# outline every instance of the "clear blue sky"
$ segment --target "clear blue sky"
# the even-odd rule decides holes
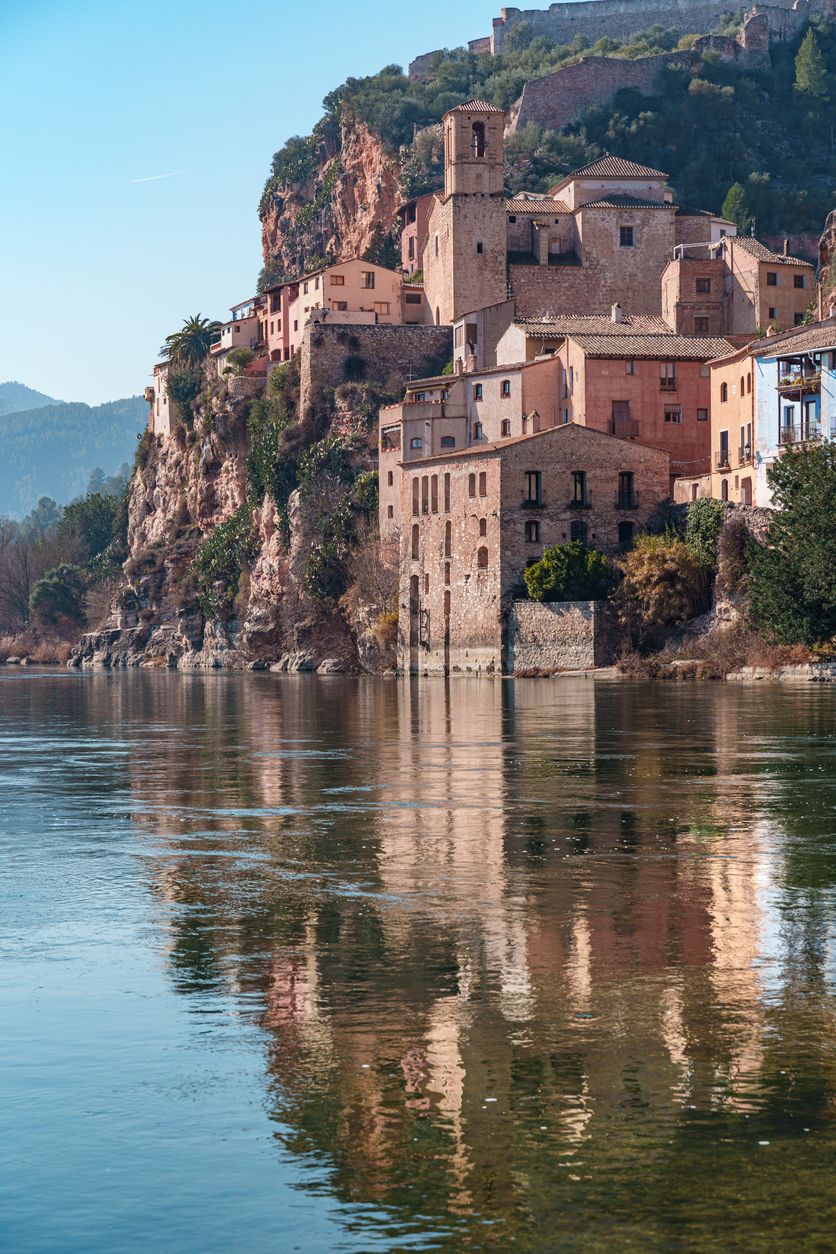
[[[398,0],[247,1],[189,0],[0,0],[0,381],[13,378],[62,399],[95,403],[142,391],[163,337],[192,312],[224,318],[230,304],[251,295],[261,262],[257,205],[273,153],[290,135],[308,132],[320,115],[322,97],[350,75],[361,76],[437,47],[452,47],[488,33],[502,0],[423,0],[415,7]]]

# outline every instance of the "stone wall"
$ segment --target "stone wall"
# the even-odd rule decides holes
[[[608,602],[565,602],[546,604],[516,599],[510,606],[506,639],[506,673],[517,677],[550,675],[568,671],[586,671],[611,664],[614,658],[615,631],[611,608]]]
[[[333,325],[313,323],[306,328],[301,350],[301,403],[304,410],[316,386],[335,388],[348,381],[374,382],[394,394],[400,394],[406,380],[437,375],[452,358],[452,328],[448,326],[370,325]]]
[[[579,36],[594,42],[604,36],[617,39],[626,38],[655,25],[682,34],[703,34],[712,31],[723,17],[736,8],[729,0],[586,0],[585,3],[556,3],[539,10],[502,9],[501,17],[493,22],[493,51],[502,54],[510,32],[523,23],[536,36],[543,36],[567,45]],[[797,28],[811,12],[832,12],[832,0],[772,0],[772,4],[757,6],[773,17],[777,31]]]

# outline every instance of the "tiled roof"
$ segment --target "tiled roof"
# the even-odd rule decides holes
[[[668,360],[672,359],[706,361],[727,355],[735,348],[727,339],[711,337],[695,337],[672,334],[634,334],[630,335],[573,333],[570,338],[582,348],[588,356],[605,358],[609,357]]]
[[[728,223],[734,225],[732,221],[710,211],[682,205],[675,205],[677,215],[691,217],[705,217],[720,222]]]
[[[641,165],[616,156],[606,155],[600,159],[572,172],[569,178],[604,178],[666,180],[670,176],[665,172]]]
[[[506,211],[513,214],[520,213],[543,213],[568,214],[570,210],[568,205],[563,200],[546,195],[521,193],[506,201]]]
[[[528,337],[553,337],[578,333],[613,335],[634,335],[640,332],[647,334],[671,334],[670,329],[661,318],[638,315],[623,315],[623,321],[619,323],[613,322],[609,315],[576,315],[566,314],[551,318],[531,319],[515,319],[515,324],[523,330]]]
[[[496,107],[485,101],[474,99],[454,107],[449,112],[483,113],[494,114],[502,114],[504,111]]]
[[[775,253],[765,245],[752,236],[738,236],[733,238],[735,246],[739,247],[760,261],[778,265],[803,265],[812,267],[810,262],[801,258]]]
[[[487,443],[481,443],[460,449],[432,455],[422,459],[416,459],[404,464],[413,469],[418,465],[427,462],[443,462],[451,460],[500,452],[511,446],[543,439],[565,431],[584,432],[584,438],[623,442],[616,436],[582,424],[572,422],[558,425],[539,432],[527,434]],[[657,452],[665,452],[648,444],[640,447]]]
[[[751,356],[756,357],[769,357],[783,354],[794,355],[798,353],[811,352],[836,348],[836,317],[821,323],[795,329],[757,342],[751,346]]]
[[[670,202],[652,202],[628,195],[613,194],[591,202],[587,202],[578,206],[579,211],[590,208],[615,208],[662,209],[674,211],[676,207]]]

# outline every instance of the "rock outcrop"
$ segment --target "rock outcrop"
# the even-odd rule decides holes
[[[819,280],[822,296],[822,301],[824,317],[836,312],[836,210],[832,210],[827,217],[823,233],[819,242]]]
[[[364,255],[378,231],[390,232],[399,202],[400,165],[397,158],[386,152],[380,140],[362,123],[349,120],[322,129],[316,137],[317,148],[315,170],[301,182],[268,184],[259,211],[262,227],[262,247],[265,263],[271,263],[277,271],[289,276],[301,274],[314,257],[342,260]]]

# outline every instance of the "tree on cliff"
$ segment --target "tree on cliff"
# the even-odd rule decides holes
[[[796,91],[812,98],[813,102],[825,102],[829,97],[828,74],[824,56],[812,26],[807,32],[795,60],[795,85]]]
[[[187,318],[180,329],[166,337],[160,353],[175,367],[181,369],[192,369],[200,365],[209,353],[210,346],[219,336],[221,329],[221,322],[211,321],[198,314]]]

